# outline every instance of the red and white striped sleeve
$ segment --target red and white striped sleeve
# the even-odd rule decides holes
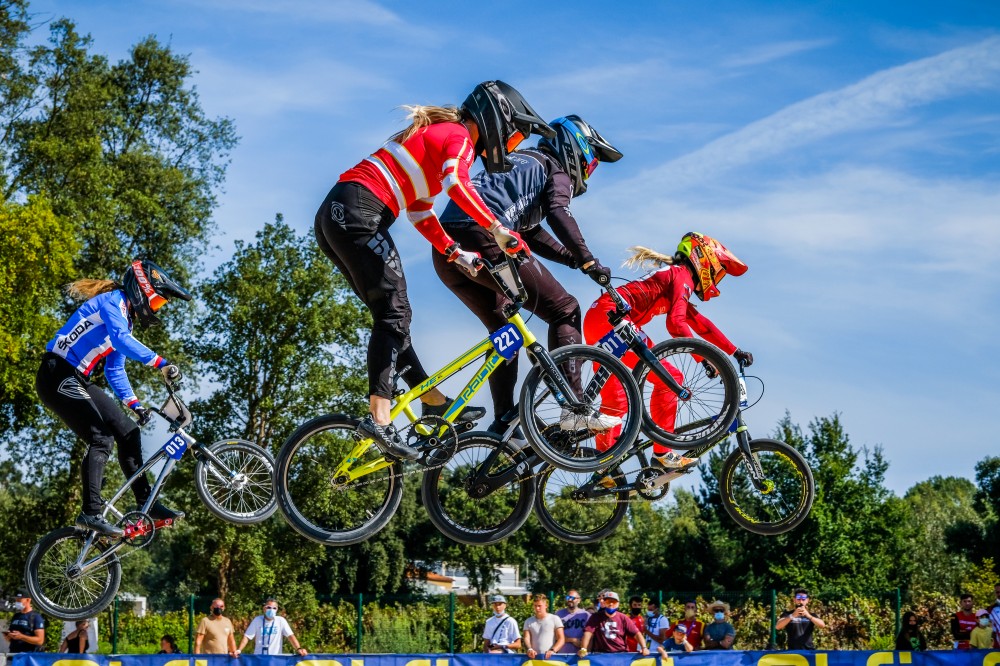
[[[418,199],[407,207],[407,217],[421,235],[427,239],[438,252],[445,254],[446,249],[455,243],[443,228],[433,209],[433,196],[428,198]]]

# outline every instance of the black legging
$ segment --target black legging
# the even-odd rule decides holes
[[[393,392],[393,379],[397,367],[410,367],[401,377],[412,388],[428,378],[412,346],[409,331],[412,316],[401,261],[388,229],[396,219],[391,210],[364,186],[354,183],[338,183],[330,191],[316,215],[315,230],[318,245],[345,277],[356,295],[368,306],[374,321],[368,347],[369,394],[389,399]]]
[[[581,312],[578,302],[539,261],[532,257],[518,268],[528,296],[525,308],[537,315],[548,324],[548,350],[581,342]],[[445,285],[475,314],[490,331],[495,331],[507,322],[502,312],[503,306],[508,302],[489,273],[483,270],[474,278],[438,253],[434,253],[433,261],[436,272]],[[518,370],[516,356],[512,361],[497,367],[490,377],[490,385],[496,419],[503,416],[513,409]],[[478,252],[493,264],[504,260],[504,255],[488,231],[478,226],[464,228],[449,228],[451,235],[466,250]],[[579,382],[579,377],[571,377],[575,384]]]
[[[130,478],[142,466],[141,432],[136,423],[126,415],[121,406],[100,388],[83,377],[64,359],[48,351],[44,356],[36,378],[36,390],[44,405],[50,409],[78,436],[89,445],[82,466],[83,496],[83,513],[94,516],[101,512],[101,491],[106,463],[111,454],[113,442],[117,442],[119,464],[126,478]],[[152,490],[144,474],[134,481],[131,488],[138,504],[143,505]]]

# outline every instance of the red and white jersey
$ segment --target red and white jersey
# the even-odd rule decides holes
[[[339,182],[356,182],[370,190],[397,215],[406,208],[408,219],[441,253],[452,241],[442,228],[433,210],[434,197],[444,190],[458,206],[480,225],[489,228],[496,220],[470,182],[469,171],[475,159],[474,146],[467,128],[462,123],[442,122],[423,127],[403,142],[390,141],[372,155],[340,176]]]

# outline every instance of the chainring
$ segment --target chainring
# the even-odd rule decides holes
[[[420,452],[421,456],[416,462],[423,467],[428,468],[438,467],[447,463],[457,451],[458,443],[458,433],[454,425],[441,417],[435,416],[423,416],[398,433],[406,444]]]
[[[656,501],[665,497],[669,490],[669,480],[661,485],[655,485],[657,480],[668,473],[659,468],[653,467],[643,467],[639,472],[634,485],[637,493],[641,497],[650,501]]]
[[[121,538],[126,544],[136,549],[140,549],[149,545],[154,538],[157,531],[153,520],[145,513],[138,511],[125,513],[117,525],[124,530],[126,534]]]

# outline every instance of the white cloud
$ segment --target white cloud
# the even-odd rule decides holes
[[[803,52],[826,47],[834,43],[833,39],[818,39],[814,40],[796,40],[773,43],[751,48],[725,59],[722,64],[726,67],[735,68],[753,67],[765,64]]]
[[[245,12],[276,15],[288,20],[330,23],[351,23],[384,26],[399,26],[404,21],[395,13],[377,3],[366,0],[198,0],[196,4],[202,8],[238,12]]]
[[[750,124],[695,151],[665,164],[643,175],[641,180],[649,186],[674,189],[705,181],[721,171],[767,158],[824,138],[876,126],[909,107],[928,103],[969,91],[1000,87],[1000,38],[993,37],[975,44],[878,72],[851,86],[818,95],[787,107],[768,117]]]

